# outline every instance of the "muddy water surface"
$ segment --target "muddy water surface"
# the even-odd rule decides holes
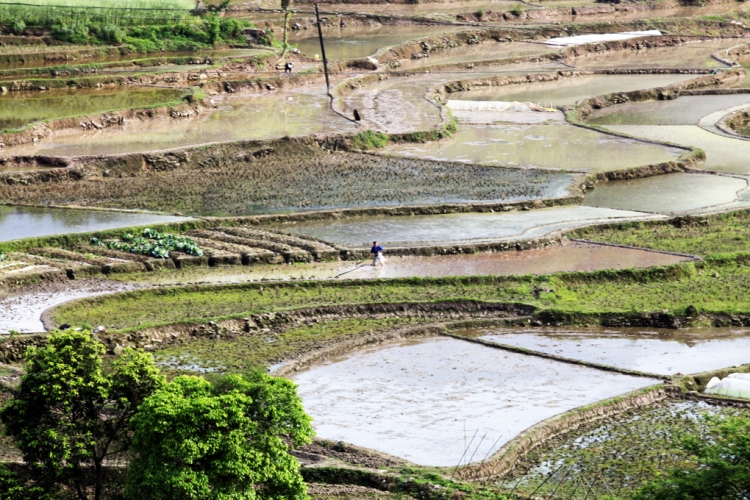
[[[710,56],[721,49],[744,43],[748,39],[732,38],[726,38],[690,43],[672,47],[665,47],[636,50],[619,51],[611,53],[591,54],[566,61],[577,69],[622,69],[645,68],[673,68],[686,69],[727,67]]]
[[[280,226],[283,231],[312,236],[344,245],[369,248],[369,243],[375,240],[391,246],[430,244],[486,241],[528,238],[543,236],[557,230],[594,223],[642,218],[645,213],[580,206],[566,206],[553,208],[497,213],[473,213],[400,217],[355,217],[333,221],[312,221]]]
[[[551,105],[571,105],[582,99],[594,96],[615,92],[623,92],[663,86],[694,78],[694,75],[683,75],[668,74],[664,75],[603,75],[569,78],[556,81],[521,84],[502,87],[482,88],[475,90],[450,94],[450,98],[456,100],[503,101],[514,101],[540,103]]]
[[[297,373],[293,378],[319,437],[348,442],[399,456],[421,465],[455,466],[468,447],[470,451],[464,462],[480,461],[529,426],[563,411],[653,384],[656,380],[624,376],[502,351],[448,338],[432,338],[364,349]],[[476,431],[477,437],[469,448],[469,442]]]
[[[503,166],[549,168],[582,171],[604,171],[630,168],[673,160],[685,151],[681,150],[619,137],[565,124],[551,125],[462,125],[450,140],[418,144],[395,145],[386,149],[387,153],[436,160],[447,160]]]
[[[508,329],[463,331],[459,333],[481,338],[503,344],[507,344],[575,359],[649,373],[668,375],[679,373],[685,374],[702,372],[750,362],[750,329],[701,329],[675,330],[624,328],[620,329],[604,328],[592,328],[572,330],[547,328],[522,330]]]
[[[325,93],[325,86],[313,86],[282,92],[271,92],[257,95],[225,96],[217,97],[218,110],[203,110],[199,116],[180,119],[161,119],[145,122],[134,120],[120,126],[92,132],[68,131],[57,133],[53,138],[41,140],[35,144],[4,148],[3,154],[10,155],[35,154],[64,155],[89,155],[122,154],[165,149],[209,143],[306,135],[314,133],[350,132],[356,130],[353,124],[330,111],[328,98]]]
[[[454,48],[446,50],[431,52],[429,57],[417,59],[402,60],[398,70],[415,70],[422,69],[429,70],[431,66],[447,64],[474,63],[482,61],[491,61],[501,59],[543,54],[556,53],[559,49],[541,44],[521,42],[499,42],[487,41],[483,43],[471,45],[467,44]],[[441,69],[435,70],[441,73],[453,72],[456,78],[466,77],[467,71],[457,68],[453,70],[447,69]]]
[[[189,92],[179,89],[144,89],[131,90],[111,89],[98,89],[58,90],[42,92],[13,92],[0,94],[0,128],[17,128],[36,121],[96,114],[108,111],[146,107],[178,101]]]
[[[591,206],[662,213],[681,212],[710,207],[716,207],[734,202],[738,199],[740,192],[747,189],[749,183],[744,179],[716,175],[677,173],[646,178],[612,182],[598,185],[594,190],[586,195],[585,204]]]
[[[445,256],[388,257],[385,266],[373,268],[369,259],[361,261],[323,262],[283,265],[271,265],[212,267],[191,267],[170,272],[154,273],[142,273],[114,278],[134,282],[167,285],[206,283],[233,283],[262,280],[313,279],[367,279],[409,277],[433,277],[479,275],[528,274],[544,274],[562,271],[586,271],[668,265],[687,260],[682,257],[654,252],[605,246],[573,243],[569,245],[534,250]]]
[[[750,94],[729,95],[683,96],[672,100],[636,102],[616,105],[598,110],[591,114],[588,120],[591,124],[604,125],[696,125],[701,118],[716,111],[744,104],[750,104]]]
[[[151,224],[175,222],[190,220],[187,218],[145,213],[112,212],[97,210],[32,208],[5,206],[0,205],[0,241],[7,241],[25,238],[49,236],[68,233],[77,233]]]
[[[85,280],[68,281],[53,283],[44,283],[27,287],[5,295],[0,294],[0,334],[8,333],[12,330],[25,333],[45,331],[40,317],[44,311],[52,307],[71,300],[143,288],[144,284],[126,283],[94,279],[83,279]]]
[[[458,30],[456,28],[441,26],[420,26],[385,26],[377,28],[357,27],[354,35],[349,28],[339,29],[334,28],[325,30],[324,37],[326,56],[329,60],[361,58],[373,55],[382,48],[393,46],[408,40],[430,35],[445,33]],[[320,43],[315,30],[300,30],[291,32],[289,39],[290,44],[296,44],[301,52],[308,57],[321,57]]]
[[[708,131],[694,125],[661,126],[657,125],[609,125],[607,128],[630,135],[658,141],[666,141],[682,145],[696,147],[705,151],[707,159],[701,168],[714,171],[743,174],[750,173],[750,141],[725,137]]]

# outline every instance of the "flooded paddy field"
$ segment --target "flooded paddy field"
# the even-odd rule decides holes
[[[718,51],[750,41],[750,39],[742,38],[718,38],[714,40],[705,40],[669,47],[661,47],[618,52],[614,55],[610,53],[592,54],[569,59],[566,61],[578,70],[652,68],[675,68],[682,69],[715,68],[728,67],[710,56]]]
[[[292,378],[299,386],[299,392],[320,438],[340,440],[395,455],[421,465],[454,466],[460,462],[469,440],[475,433],[488,438],[473,443],[471,457],[464,457],[463,462],[480,461],[525,429],[542,420],[567,410],[653,384],[656,380],[620,375],[503,351],[448,338],[429,338],[366,348],[296,373]],[[598,383],[590,384],[594,376]]]
[[[635,102],[616,105],[594,111],[587,119],[589,123],[606,126],[613,125],[697,125],[701,118],[714,112],[725,109],[743,105],[750,105],[750,94],[728,95],[682,96],[672,100]]]
[[[35,122],[59,118],[82,116],[124,109],[149,107],[178,102],[190,92],[182,89],[148,88],[126,89],[96,89],[58,90],[26,92],[13,92],[0,94],[0,130],[17,128]]]
[[[708,131],[695,125],[607,125],[608,129],[634,136],[646,138],[650,140],[663,141],[700,148],[706,152],[706,161],[701,168],[708,170],[727,173],[745,174],[750,173],[750,142],[720,135]]]
[[[457,74],[453,71],[446,71],[413,76],[404,76],[392,75],[388,78],[374,84],[356,90],[340,99],[343,111],[351,116],[356,109],[366,124],[375,129],[389,133],[399,133],[420,130],[429,130],[442,123],[439,107],[425,98],[425,94],[435,86],[456,80]],[[547,71],[564,68],[561,64],[544,62],[539,64],[533,63],[523,63],[510,66],[484,67],[477,71],[470,70],[471,78],[483,78],[495,76],[499,73],[513,75]],[[461,75],[467,74],[462,71]]]
[[[471,45],[467,44],[454,48],[429,53],[429,57],[425,57],[417,59],[401,60],[397,71],[409,71],[423,69],[427,71],[433,71],[432,66],[438,65],[472,63],[525,56],[546,54],[558,52],[558,48],[536,43],[503,41],[499,42],[488,40],[483,43]],[[459,75],[462,71],[457,68],[453,70],[447,69],[438,69],[437,72],[452,72]]]
[[[583,433],[578,432],[552,440],[541,450],[532,452],[527,458],[526,473],[516,479],[507,480],[506,485],[510,487],[517,485],[517,491],[528,493],[535,490],[542,496],[556,492],[558,498],[583,499],[593,494],[602,497],[613,491],[619,491],[619,495],[631,494],[641,485],[671,468],[693,466],[694,462],[679,448],[679,439],[686,435],[696,435],[705,442],[711,439],[710,427],[703,416],[708,415],[724,418],[729,416],[750,417],[750,409],[714,406],[702,402],[684,401],[677,400],[627,412]],[[580,488],[581,476],[588,482],[590,488]]]
[[[508,167],[541,168],[593,172],[625,169],[674,160],[685,152],[682,150],[615,136],[588,129],[565,124],[545,125],[464,125],[448,140],[417,144],[406,144],[390,146],[385,151],[390,154],[434,160],[452,161]]]
[[[617,92],[624,92],[664,86],[695,78],[695,75],[681,74],[653,75],[601,75],[574,77],[555,81],[512,85],[501,87],[480,88],[475,90],[451,93],[449,97],[453,100],[490,101],[514,101],[539,103],[555,106],[572,105],[580,100],[594,96]]]
[[[726,176],[702,174],[674,173],[659,176],[600,184],[587,195],[584,203],[589,206],[659,213],[669,213],[693,211],[698,209],[717,208],[739,201],[742,192],[748,189],[748,180]]]
[[[241,152],[212,163],[210,169],[191,161],[166,172],[155,171],[121,178],[113,175],[54,183],[60,189],[53,191],[44,183],[23,186],[0,184],[0,199],[41,203],[58,203],[152,210],[167,210],[190,214],[213,215],[240,215],[350,207],[389,206],[435,203],[486,201],[517,201],[566,196],[575,176],[555,172],[515,170],[351,153],[330,154],[319,148],[290,147],[287,151],[274,151],[263,157],[247,161],[234,158],[246,154]]]
[[[687,260],[687,258],[668,254],[608,246],[573,243],[566,245],[534,250],[442,256],[410,256],[388,257],[386,266],[373,268],[369,260],[302,263],[271,265],[205,267],[192,267],[155,273],[142,273],[112,277],[122,281],[163,285],[180,285],[202,283],[237,283],[262,280],[345,279],[366,279],[518,274],[544,274],[564,271],[588,271],[604,269],[616,269],[668,265]]]
[[[63,209],[7,206],[0,205],[0,241],[7,241],[25,238],[48,236],[69,233],[79,233],[143,225],[176,222],[190,220],[186,218],[148,213],[135,213],[78,209]]]
[[[83,280],[40,283],[36,285],[30,285],[6,294],[0,293],[0,334],[8,334],[11,330],[22,333],[28,333],[43,332],[45,329],[41,319],[42,313],[52,307],[71,300],[102,295],[143,288],[144,284],[128,283],[97,279],[83,279]]]
[[[51,138],[28,144],[3,149],[3,155],[108,155],[161,150],[208,143],[307,135],[315,133],[355,132],[355,125],[329,110],[325,87],[309,86],[284,92],[237,96],[225,95],[215,97],[218,106],[217,110],[205,110],[195,117],[176,120],[172,119],[154,120],[143,122],[137,120],[129,121],[122,125],[99,130],[82,132],[77,130],[59,131]]]
[[[460,29],[446,26],[424,25],[416,25],[414,26],[389,26],[346,28],[328,28],[324,32],[326,56],[329,60],[362,58],[374,55],[378,50],[399,44],[406,41],[426,36],[447,33]],[[305,56],[313,58],[321,58],[320,42],[316,30],[299,30],[290,32],[289,43],[295,45]]]
[[[750,362],[750,330],[740,328],[736,329],[700,328],[677,330],[630,328],[601,328],[565,329],[546,328],[542,329],[485,329],[460,331],[461,335],[476,337],[498,343],[516,346],[574,359],[648,373],[666,375],[699,373]]]
[[[355,217],[333,221],[311,221],[283,225],[278,228],[289,233],[311,236],[343,245],[368,247],[373,240],[392,246],[401,245],[416,246],[427,244],[492,241],[510,239],[540,237],[559,230],[601,222],[625,221],[644,217],[644,213],[582,206],[566,206],[560,207],[513,212],[493,213],[471,213],[402,217]]]

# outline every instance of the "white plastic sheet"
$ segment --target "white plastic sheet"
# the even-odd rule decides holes
[[[586,44],[630,39],[639,37],[654,36],[661,36],[660,30],[649,30],[647,31],[623,32],[618,33],[596,34],[581,35],[569,37],[560,37],[549,39],[544,43],[555,46],[573,46]]]
[[[744,380],[736,378],[726,378],[711,388],[704,391],[708,394],[713,394],[726,396],[745,399],[750,399],[750,380]]]

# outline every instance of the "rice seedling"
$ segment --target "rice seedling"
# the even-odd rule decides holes
[[[701,402],[673,401],[667,403],[629,412],[614,418],[592,429],[553,439],[541,449],[531,453],[521,468],[522,474],[514,479],[507,480],[506,484],[515,485],[519,493],[536,491],[538,497],[569,498],[602,498],[617,491],[617,497],[625,498],[645,482],[673,467],[688,468],[694,465],[679,446],[679,438],[690,433],[710,441],[709,426],[702,415],[750,417],[750,409],[714,406]],[[588,486],[574,491],[582,476]]]

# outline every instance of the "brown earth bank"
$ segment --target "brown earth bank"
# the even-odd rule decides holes
[[[741,110],[730,114],[723,118],[721,120],[716,126],[721,130],[727,133],[741,137],[750,138],[747,131],[750,129],[750,110]]]

